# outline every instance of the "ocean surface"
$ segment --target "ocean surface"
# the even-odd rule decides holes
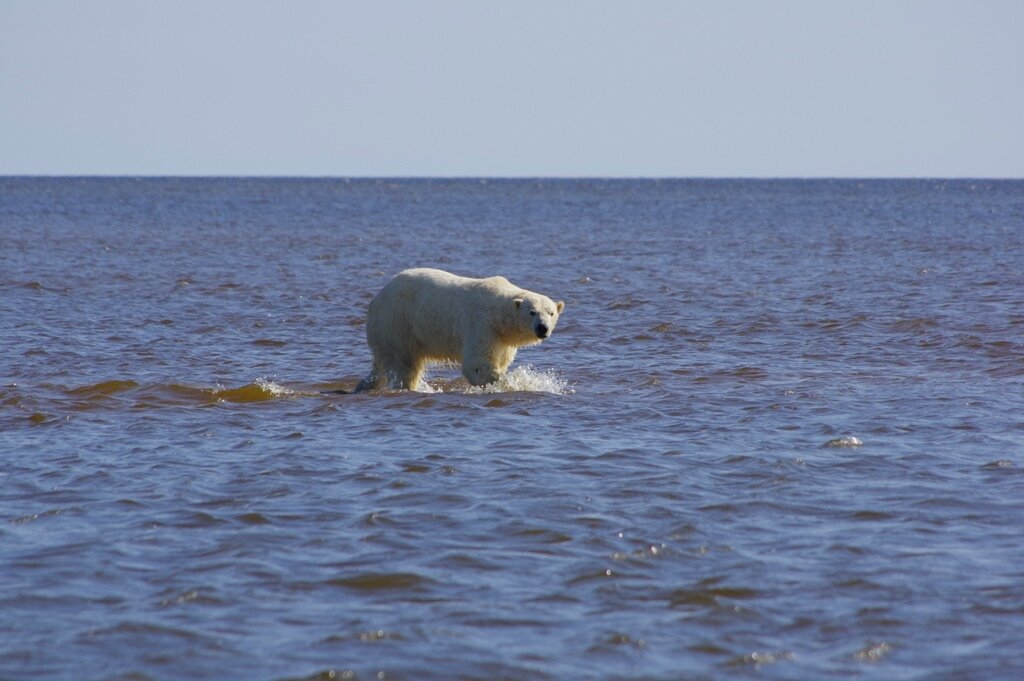
[[[512,680],[837,679],[1024,679],[1024,181],[456,180],[0,178],[0,679]],[[450,366],[434,370],[423,392],[329,393],[354,387],[371,366],[363,328],[367,303],[397,271],[420,265],[472,276],[498,275],[567,303],[557,330],[543,345],[523,349],[502,383],[473,391]]]

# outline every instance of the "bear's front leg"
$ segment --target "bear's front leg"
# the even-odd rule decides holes
[[[497,368],[484,362],[464,362],[462,368],[462,372],[467,381],[474,386],[483,386],[495,382],[501,378],[504,372],[499,371]]]
[[[486,334],[476,333],[467,338],[463,348],[462,366],[464,378],[473,386],[483,386],[497,381],[504,376],[508,367],[515,355],[515,349],[506,347],[489,338]]]

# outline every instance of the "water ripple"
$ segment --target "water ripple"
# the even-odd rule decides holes
[[[1024,289],[1022,253],[1012,247],[1021,212],[1021,182],[937,181],[559,181],[0,178],[0,227],[9,250],[0,279],[0,445],[0,678],[528,679],[809,678],[1017,678],[1024,603],[1020,595],[1024,485],[1019,292]],[[396,270],[429,263],[470,274],[501,273],[566,300],[565,318],[549,342],[522,350],[504,382],[472,390],[453,367],[436,367],[424,391],[347,394],[369,368],[364,306]],[[557,232],[572,246],[522,258],[522,249],[495,249],[494,243],[537,243]]]

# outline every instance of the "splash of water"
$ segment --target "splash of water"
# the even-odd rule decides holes
[[[543,392],[560,395],[571,394],[575,392],[572,386],[553,369],[539,370],[527,365],[522,365],[508,372],[496,382],[480,387],[469,386],[463,391],[468,394],[485,394],[515,392]]]

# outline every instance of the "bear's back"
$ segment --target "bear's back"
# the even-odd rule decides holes
[[[488,296],[513,297],[525,293],[502,276],[495,276],[484,278],[474,278],[457,275],[443,270],[431,268],[414,268],[400,271],[388,286],[394,285],[402,287],[409,287],[419,292],[427,292],[433,289],[450,289],[449,294],[465,293],[466,294],[483,293]]]

